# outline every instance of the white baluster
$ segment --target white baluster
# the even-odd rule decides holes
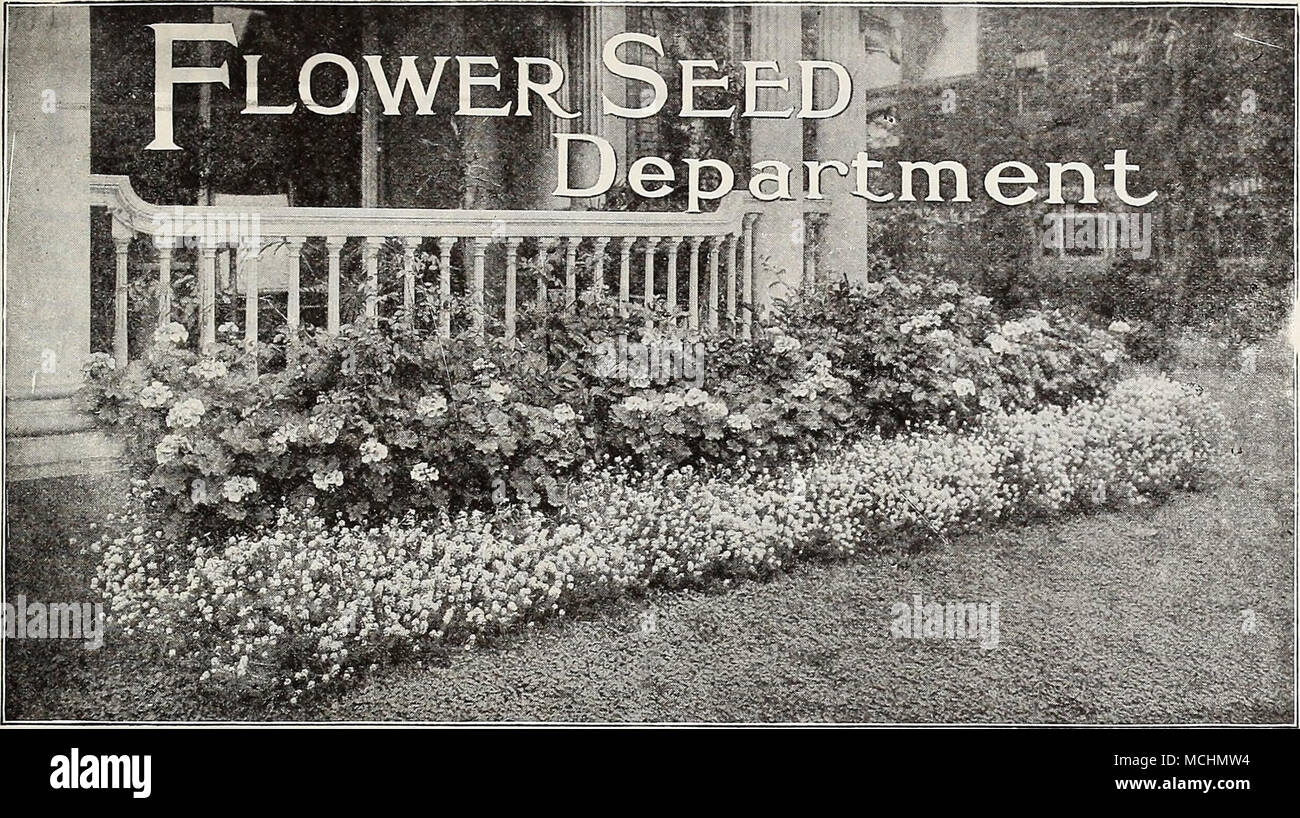
[[[229,293],[233,287],[231,272],[235,264],[235,258],[233,253],[228,254],[224,247],[215,243],[217,239],[213,239],[216,250],[215,262],[216,278],[214,293]]]
[[[719,323],[719,254],[726,237],[722,236],[714,236],[710,238],[708,263],[709,267],[709,282],[708,323],[710,330],[717,331]]]
[[[305,237],[288,237],[285,244],[289,257],[289,276],[287,314],[288,331],[291,336],[296,335],[300,325],[300,299],[302,264],[301,252],[305,243]]]
[[[366,317],[370,319],[377,318],[378,314],[379,283],[378,276],[378,262],[379,252],[384,242],[384,237],[369,236],[363,239],[363,253],[367,277],[365,311]]]
[[[416,271],[415,253],[424,239],[419,236],[408,236],[403,239],[403,304],[406,314],[405,323],[409,326],[414,325],[415,293]]]
[[[472,313],[472,323],[473,331],[480,336],[484,333],[485,325],[485,295],[484,291],[485,253],[492,240],[488,237],[479,236],[473,239],[472,281],[471,285]]]
[[[660,241],[660,237],[655,236],[645,238],[644,257],[644,304],[648,311],[654,306],[655,298],[655,251]],[[653,318],[647,314],[646,323],[647,329],[653,329]]]
[[[688,240],[690,245],[688,277],[688,330],[693,334],[698,332],[700,326],[699,315],[699,271],[700,249],[704,239],[700,236],[690,236]]]
[[[578,248],[582,240],[580,237],[569,237],[566,242],[565,251],[565,271],[566,305],[568,309],[576,309],[577,301],[576,260]]]
[[[521,241],[521,237],[509,237],[506,242],[505,293],[505,336],[507,340],[511,340],[515,337],[516,329],[517,289],[517,254]]]
[[[440,335],[445,339],[451,336],[451,253],[457,242],[456,238],[439,237],[437,241],[439,252],[439,259]]]
[[[621,315],[627,315],[627,305],[630,299],[630,256],[632,248],[637,239],[633,236],[623,237],[620,249],[620,260],[619,301]]]
[[[537,303],[544,306],[548,305],[548,285],[547,280],[549,268],[549,253],[556,245],[558,241],[555,237],[540,237],[537,241],[538,247],[535,262],[535,268],[537,284]]]
[[[646,237],[644,249],[644,266],[645,270],[644,283],[644,303],[646,307],[653,307],[655,299],[655,252],[660,241],[661,237]]]
[[[331,236],[326,239],[328,262],[327,298],[327,331],[332,334],[338,333],[340,326],[340,258],[341,252],[346,242],[346,237],[338,236]]]
[[[736,329],[736,317],[737,275],[736,252],[738,245],[737,237],[733,234],[727,237],[725,246],[726,260],[726,286],[727,314],[728,322],[733,333]]]
[[[112,227],[112,235],[115,248],[116,264],[114,296],[114,357],[118,367],[125,367],[129,359],[128,338],[128,254],[133,232],[127,225],[115,218]]]
[[[592,272],[592,283],[593,291],[598,298],[604,296],[604,275],[605,253],[610,237],[600,236],[595,239],[593,249],[595,266]]]
[[[666,299],[669,312],[673,316],[671,324],[676,328],[677,322],[676,316],[678,309],[677,267],[679,246],[684,239],[681,235],[667,238],[666,281]]]
[[[171,322],[172,293],[171,270],[174,249],[171,244],[171,239],[167,238],[166,243],[157,244],[159,271],[158,304],[158,317],[160,327]]]
[[[241,256],[243,277],[246,291],[245,306],[245,345],[247,350],[254,355],[254,368],[256,365],[256,351],[258,339],[258,301],[259,297],[258,260],[261,248],[257,245],[241,245],[239,252]]]
[[[233,245],[227,250],[218,249],[218,269],[223,277],[222,289],[218,291],[229,296],[229,315],[228,320],[232,323],[237,323],[238,315],[238,307],[234,297],[237,287],[239,268],[238,253]],[[214,295],[214,306],[216,300]]]
[[[198,283],[199,303],[200,348],[207,351],[215,342],[216,263],[218,248],[212,243],[206,242],[200,247],[199,260],[199,279]]]
[[[743,294],[742,333],[744,338],[749,338],[752,330],[753,316],[755,275],[754,262],[754,227],[759,217],[759,213],[746,213],[743,219]]]

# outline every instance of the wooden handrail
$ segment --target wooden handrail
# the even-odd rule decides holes
[[[109,208],[119,220],[136,233],[162,237],[169,233],[202,238],[198,228],[207,220],[231,221],[256,214],[262,235],[276,237],[376,237],[405,236],[469,238],[604,237],[681,236],[685,235],[722,236],[741,233],[745,208],[740,196],[729,197],[715,213],[687,214],[656,211],[515,210],[449,210],[409,208],[297,207],[276,206],[260,207],[253,214],[246,208],[198,205],[158,205],[145,201],[135,192],[127,175],[91,175],[91,205]],[[195,231],[184,233],[185,223],[192,222]]]

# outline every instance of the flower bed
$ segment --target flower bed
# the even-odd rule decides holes
[[[639,594],[648,590],[766,578],[801,559],[840,558],[881,546],[931,540],[992,524],[1122,503],[1141,503],[1178,489],[1195,487],[1207,471],[1222,418],[1187,388],[1158,377],[1120,382],[1108,397],[1070,407],[994,414],[967,431],[928,426],[889,439],[878,437],[778,470],[680,469],[637,474],[614,466],[587,473],[573,485],[566,508],[547,515],[524,504],[422,520],[411,513],[373,528],[283,508],[272,523],[229,538],[195,538],[180,549],[161,531],[132,530],[102,538],[97,585],[107,598],[111,627],[185,664],[226,690],[271,691],[291,698],[353,677],[367,668],[452,645],[468,645],[603,600]]]
[[[1003,322],[989,310],[989,301],[952,282],[903,283],[893,277],[881,283],[801,300],[745,339],[723,332],[698,338],[699,357],[693,379],[655,379],[646,371],[611,377],[603,351],[620,335],[657,344],[665,316],[595,298],[575,310],[525,309],[514,344],[486,341],[474,334],[442,340],[433,315],[345,326],[337,336],[305,330],[294,344],[263,343],[253,356],[235,341],[239,328],[224,324],[219,342],[200,354],[180,324],[161,326],[143,360],[120,372],[103,356],[91,360],[86,398],[101,420],[126,440],[136,475],[149,481],[156,510],[176,536],[216,529],[230,533],[272,523],[281,504],[364,522],[391,518],[412,510],[427,514],[517,502],[540,508],[562,508],[581,464],[621,456],[640,471],[671,465],[724,466],[742,460],[774,468],[875,430],[889,437],[913,424],[937,422],[953,427],[984,412],[1061,405],[1102,394],[1117,373],[1120,337],[1052,314]]]

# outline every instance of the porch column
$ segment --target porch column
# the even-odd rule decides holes
[[[799,285],[803,264],[803,207],[800,194],[803,151],[802,121],[792,116],[788,119],[756,118],[750,121],[751,161],[774,160],[783,162],[792,168],[791,191],[797,201],[752,202],[753,209],[763,214],[757,222],[753,239],[755,304],[764,305]],[[799,83],[798,62],[801,57],[802,8],[795,4],[750,6],[751,59],[778,61],[782,75],[790,77],[790,91],[797,96]],[[792,97],[777,89],[759,89],[756,99],[760,110],[775,110],[789,105]]]
[[[90,319],[90,46],[89,11],[86,6],[11,7],[8,43],[8,108],[7,183],[10,199],[6,228],[6,398],[20,398],[73,389],[81,382],[81,367],[89,353]]]
[[[848,70],[853,84],[853,95],[848,108],[837,116],[816,121],[816,145],[819,159],[839,159],[847,164],[859,151],[867,149],[865,105],[870,76],[867,54],[857,6],[823,5],[819,10],[818,42],[819,58],[838,62]],[[865,200],[851,195],[852,178],[837,177],[835,170],[827,170],[823,177],[824,207],[826,214],[820,228],[820,275],[838,280],[846,276],[850,282],[866,282],[866,271],[862,266],[864,225],[870,214]],[[830,105],[834,98],[833,80],[828,73],[821,78],[826,82],[816,90],[820,106]]]
[[[567,119],[554,115],[546,105],[534,96],[530,101],[532,121],[539,147],[537,154],[540,162],[537,174],[539,208],[567,211],[572,206],[570,198],[553,196],[552,192],[556,189],[558,177],[556,159],[558,145],[554,133],[570,133],[578,119]],[[554,95],[555,101],[566,111],[574,111],[570,86],[569,31],[570,9],[542,9],[536,12],[536,26],[542,33],[540,55],[556,62],[566,74],[566,81]],[[531,69],[539,74],[544,69],[536,68]]]
[[[570,81],[577,94],[573,101],[582,115],[569,123],[571,131],[601,137],[613,146],[618,166],[614,183],[616,187],[623,183],[627,165],[627,121],[604,114],[602,95],[619,104],[626,105],[626,80],[612,76],[603,70],[601,56],[605,41],[626,29],[626,14],[623,6],[596,5],[580,9],[581,18],[575,32]],[[593,185],[599,175],[599,157],[595,146],[584,142],[571,144],[570,173],[573,184],[580,187]],[[572,207],[579,209],[600,209],[604,203],[604,196],[572,200]]]
[[[72,397],[82,382],[81,369],[90,352],[90,31],[88,6],[10,7],[7,47],[7,108],[9,143],[4,147],[10,204],[6,217],[5,329],[6,337],[5,405],[7,455],[6,482],[53,476],[107,472],[119,469],[120,447],[93,429],[93,419],[79,412]]]

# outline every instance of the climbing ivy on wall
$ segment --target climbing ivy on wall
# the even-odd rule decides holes
[[[717,159],[735,168],[738,188],[747,182],[748,163],[748,128],[738,115],[743,106],[742,70],[740,63],[746,56],[737,32],[743,31],[733,16],[741,11],[724,7],[692,7],[646,6],[638,8],[628,7],[628,29],[660,36],[666,54],[651,62],[666,79],[670,97],[659,115],[653,118],[648,139],[638,139],[642,132],[633,130],[628,164],[641,155],[656,154],[680,169],[684,158]],[[700,109],[725,109],[735,105],[736,113],[730,118],[684,118],[677,116],[682,104],[681,81],[678,65],[679,60],[713,60],[720,66],[717,75],[731,77],[729,88],[698,88],[694,105]],[[634,210],[660,210],[681,211],[686,208],[686,187],[678,185],[671,195],[657,199],[631,196],[625,189],[608,198],[608,207]],[[714,76],[711,72],[701,71],[700,76]]]

